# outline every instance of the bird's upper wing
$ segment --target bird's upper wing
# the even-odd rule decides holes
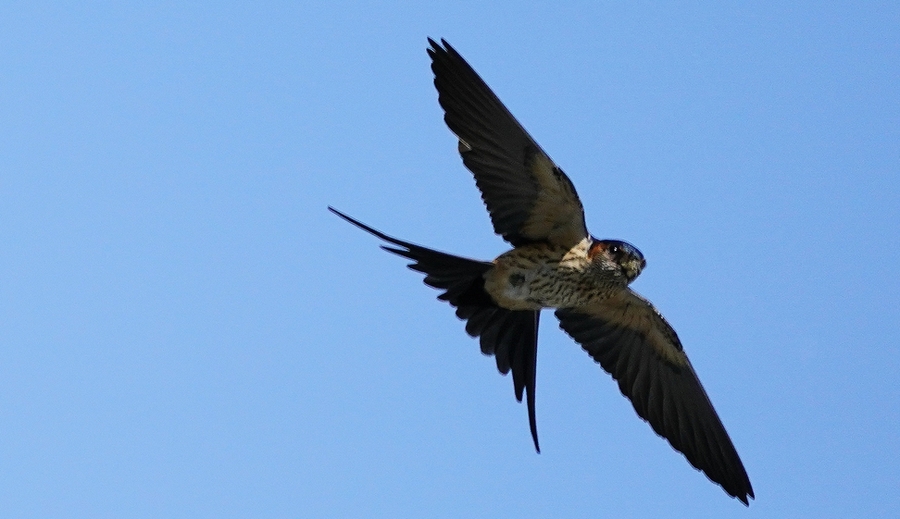
[[[439,95],[439,102],[445,111],[445,122],[459,139],[459,150],[465,165],[473,174],[491,218],[495,231],[514,246],[540,241],[545,241],[567,247],[573,246],[588,236],[581,202],[571,181],[530,136],[470,65],[443,39],[442,46],[429,39],[435,85]]]
[[[623,394],[630,399],[638,415],[649,422],[656,433],[666,438],[676,450],[682,452],[693,466],[702,471],[728,493],[746,504],[754,495],[747,473],[726,431],[693,369],[674,330],[650,303],[629,289],[625,289],[619,295],[588,306],[556,310],[561,328],[576,340],[617,381]]]

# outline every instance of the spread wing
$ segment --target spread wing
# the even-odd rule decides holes
[[[630,399],[638,415],[649,422],[655,432],[667,439],[674,448],[683,453],[691,464],[721,486],[729,494],[747,504],[754,495],[747,473],[726,431],[690,363],[674,330],[649,302],[627,288],[617,296],[589,306],[556,310],[561,328],[578,342],[617,381],[623,394]]]
[[[544,241],[570,248],[588,236],[581,202],[571,181],[530,136],[470,65],[444,39],[441,46],[429,38],[435,86],[439,94],[439,102],[445,111],[445,122],[459,139],[459,150],[465,165],[473,174],[491,218],[495,231],[514,246]]]

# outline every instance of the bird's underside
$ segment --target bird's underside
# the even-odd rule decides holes
[[[730,495],[745,503],[755,496],[741,460],[692,367],[673,328],[649,302],[628,287],[646,264],[640,252],[627,242],[595,239],[587,232],[582,206],[572,182],[536,143],[465,60],[444,40],[441,45],[429,39],[434,79],[447,125],[458,136],[461,159],[474,176],[496,232],[515,247],[491,262],[466,259],[393,238],[329,207],[338,216],[389,243],[381,248],[412,260],[409,268],[425,274],[424,283],[442,291],[438,299],[451,303],[469,335],[479,338],[482,352],[494,356],[500,373],[511,373],[517,400],[525,398],[534,446],[539,451],[534,401],[538,323],[541,308],[554,308],[561,328],[614,378],[636,411],[661,436]]]

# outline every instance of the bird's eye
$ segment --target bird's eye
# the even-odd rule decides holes
[[[618,255],[620,252],[620,247],[617,245],[611,245],[613,246],[609,247],[608,252],[613,255]]]

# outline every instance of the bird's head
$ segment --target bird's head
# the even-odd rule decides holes
[[[629,285],[641,273],[646,264],[643,254],[635,247],[627,242],[616,240],[594,240],[589,250],[589,256],[593,263],[605,271],[616,271]]]

